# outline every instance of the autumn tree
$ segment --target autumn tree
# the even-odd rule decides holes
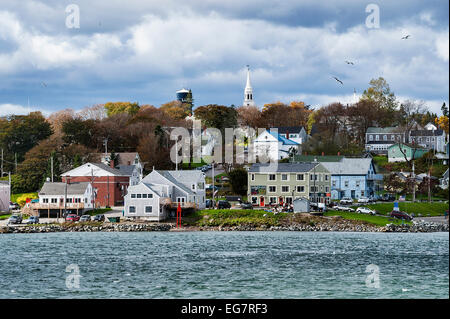
[[[127,102],[109,102],[104,105],[104,106],[106,113],[108,117],[119,114],[124,113],[131,115],[135,115],[139,110],[140,108],[138,103],[134,102],[135,103]]]
[[[184,119],[188,116],[189,116],[191,111],[191,107],[190,105],[186,103],[182,103],[181,101],[176,100],[161,105],[159,109],[165,112],[171,117],[175,119]]]
[[[398,103],[395,96],[394,92],[391,92],[389,85],[383,77],[379,77],[378,79],[373,79],[369,82],[370,86],[368,89],[364,90],[361,100],[367,100],[375,102],[378,108],[383,110],[387,112],[391,116],[381,117],[379,118],[379,122],[380,126],[391,126],[395,124],[395,113],[398,107]]]

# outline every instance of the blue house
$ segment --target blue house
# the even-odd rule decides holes
[[[355,199],[362,197],[368,197],[376,195],[378,191],[382,190],[382,185],[383,178],[381,174],[377,174],[373,163],[372,158],[343,158],[339,161],[335,162],[322,162],[322,165],[330,171],[331,175],[331,199],[341,199],[344,197],[349,197]]]

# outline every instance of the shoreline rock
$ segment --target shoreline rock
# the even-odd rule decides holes
[[[273,226],[265,225],[211,226],[188,226],[178,229],[171,223],[124,223],[112,224],[106,223],[97,225],[81,224],[63,225],[49,224],[47,225],[14,227],[8,226],[0,227],[0,234],[5,233],[39,233],[62,232],[133,232],[166,231],[180,232],[191,231],[293,231],[326,232],[330,231],[335,232],[394,232],[398,233],[403,232],[449,232],[449,225],[426,222],[420,222],[414,221],[412,225],[399,225],[389,224],[383,227],[378,227],[373,225],[362,223],[353,223],[348,220],[339,219],[330,221],[317,223],[294,223],[286,225]]]

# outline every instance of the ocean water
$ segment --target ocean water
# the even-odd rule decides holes
[[[360,233],[326,232],[191,232],[179,233],[165,232],[105,233],[88,233],[8,234],[0,235],[0,298],[353,298],[449,298],[449,233]]]

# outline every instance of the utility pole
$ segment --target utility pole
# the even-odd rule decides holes
[[[108,138],[106,138],[103,140],[103,144],[105,147],[105,156],[108,152],[108,147],[107,149],[108,142]]]
[[[53,165],[53,156],[51,156],[51,181],[53,184],[54,180],[54,176]]]
[[[413,192],[412,201],[414,204],[415,200],[415,170],[414,161],[413,159],[412,170],[412,182]]]
[[[214,209],[215,207],[214,199],[215,195],[215,184],[214,167],[214,160],[212,163],[212,187],[213,185],[212,190],[212,203]]]
[[[177,147],[178,138],[176,141],[176,172],[178,169],[178,145]]]
[[[17,175],[17,153],[15,153],[15,172]]]
[[[65,187],[64,204],[64,216],[67,216],[67,204],[66,206],[67,200],[67,184],[68,176],[66,176],[65,181]],[[59,219],[58,217],[58,221],[59,223]]]
[[[3,147],[1,150],[1,173],[0,177],[3,177]]]

